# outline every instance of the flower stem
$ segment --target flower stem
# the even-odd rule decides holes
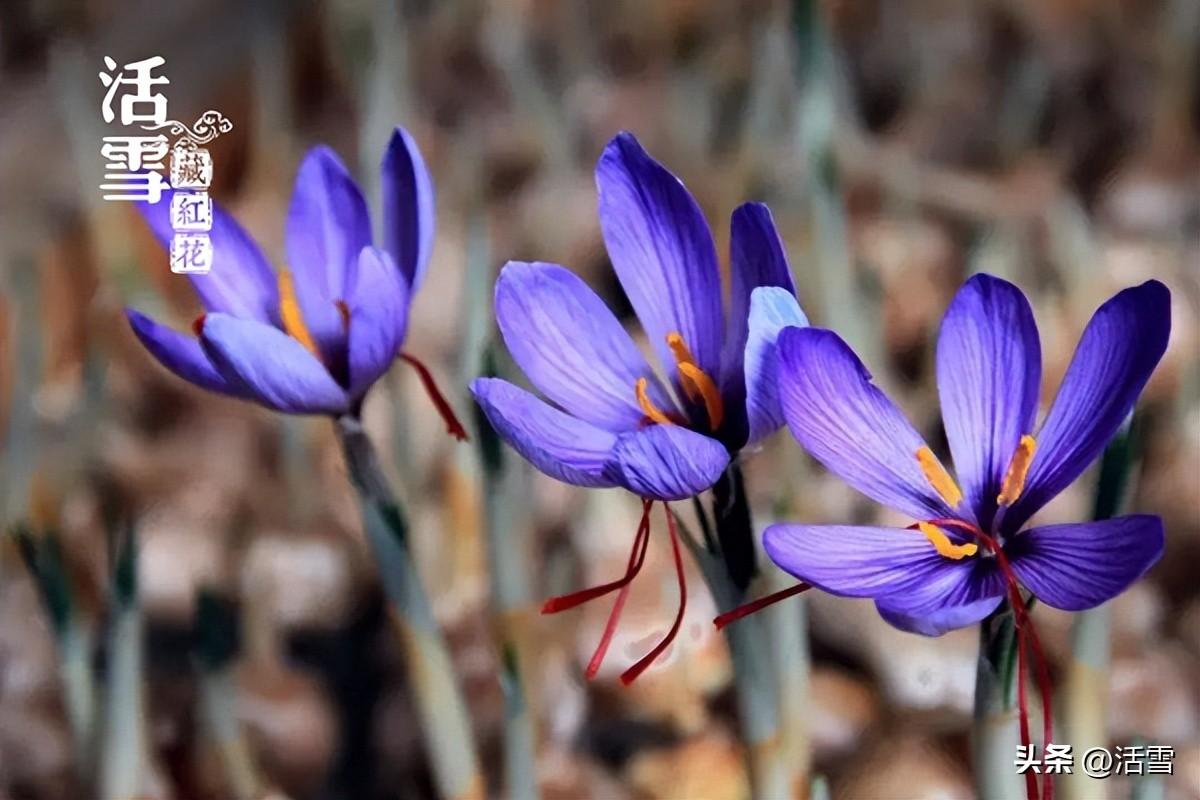
[[[421,721],[439,794],[447,800],[471,800],[484,797],[484,787],[474,748],[471,724],[463,697],[454,676],[452,659],[438,627],[410,551],[405,517],[380,467],[377,455],[358,418],[349,415],[337,418],[336,425],[351,481],[359,493],[365,530],[379,569],[381,582],[395,612],[394,621],[400,633],[411,686]]]
[[[742,737],[746,748],[752,797],[761,800],[792,796],[791,772],[782,743],[775,675],[770,656],[771,648],[768,621],[759,614],[741,620],[725,628],[732,658]],[[700,566],[719,610],[733,609],[744,601],[746,590],[756,571],[752,524],[740,468],[734,463],[713,488],[713,515],[719,552],[700,547],[690,535],[683,537]]]
[[[104,725],[100,747],[100,799],[105,800],[121,800],[142,795],[147,790],[147,759],[143,683],[143,623],[137,588],[137,552],[134,528],[131,524],[123,531],[117,544],[113,577],[112,614],[108,637],[108,661]]]
[[[1071,655],[1065,674],[1064,709],[1064,735],[1078,753],[1107,744],[1106,719],[1111,640],[1112,603],[1106,603],[1075,615],[1070,633]],[[1137,425],[1130,419],[1107,447],[1102,458],[1092,516],[1096,520],[1109,519],[1119,514],[1126,503],[1132,476],[1138,457]],[[1108,796],[1107,781],[1091,778],[1081,770],[1062,777],[1066,800],[1103,800]]]
[[[1016,672],[1016,631],[1013,615],[1001,609],[981,623],[980,647],[977,667],[972,744],[976,792],[980,800],[1009,800],[1023,796],[1024,788],[1014,763],[1019,741],[1018,715],[1013,705],[1013,689]]]
[[[505,703],[503,746],[504,750],[505,796],[517,800],[536,800],[539,796],[536,765],[537,735],[534,712],[529,703],[529,672],[533,659],[530,637],[532,615],[529,570],[529,520],[511,498],[523,496],[523,465],[515,467],[505,451],[498,436],[480,411],[476,418],[476,438],[481,462],[484,503],[484,519],[493,606],[493,631],[500,653],[500,677]],[[484,371],[490,374],[496,372],[489,360]]]

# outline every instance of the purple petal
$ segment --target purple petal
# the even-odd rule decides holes
[[[806,327],[809,323],[791,290],[775,287],[760,287],[752,293],[749,315],[749,333],[745,348],[745,401],[748,424],[747,445],[754,444],[775,431],[785,423],[780,401],[776,342],[781,331],[788,327]]]
[[[1038,445],[1021,498],[1004,514],[1003,531],[1013,532],[1046,503],[1073,482],[1102,451],[1129,413],[1165,350],[1170,332],[1170,293],[1162,283],[1153,280],[1118,293],[1098,309],[1083,334],[1056,397],[1037,438]]]
[[[496,284],[495,305],[498,324],[510,353],[529,379],[546,396],[578,418],[612,431],[630,430],[639,426],[645,417],[635,397],[638,378],[647,378],[649,397],[665,412],[674,406],[637,347],[606,305],[580,278],[561,266],[543,263],[509,262],[502,270]]]
[[[348,395],[334,380],[321,362],[296,340],[274,327],[257,322],[241,320],[220,313],[208,315],[205,319],[200,341],[205,353],[223,377],[260,403],[275,410],[291,413],[308,413],[341,414],[348,409]]]
[[[763,535],[764,550],[779,567],[795,577],[832,594],[853,597],[875,597],[908,590],[938,579],[942,572],[960,563],[942,557],[928,540],[918,531],[896,528],[842,525],[806,525],[782,523],[768,527]]]
[[[620,133],[607,145],[596,168],[600,222],[607,250],[622,286],[664,365],[673,368],[675,361],[666,339],[672,332],[679,332],[701,370],[718,379],[723,331],[720,277],[711,233],[699,207],[682,183],[644,151],[632,134]]]
[[[1159,560],[1164,550],[1164,532],[1162,519],[1151,515],[1131,515],[1109,520],[1074,524],[1060,524],[1032,528],[1013,537],[1005,547],[1018,578],[1039,599],[1053,607],[1072,612],[1092,608],[1117,596]]]
[[[730,392],[741,393],[745,385],[742,370],[748,335],[752,293],[759,287],[779,287],[795,298],[795,290],[785,252],[768,206],[760,203],[746,203],[734,210],[731,220],[731,294],[722,372],[722,382],[728,396]]]
[[[1004,596],[1003,580],[992,570],[981,572],[987,566],[976,563],[974,571],[967,572],[961,569],[948,572],[947,578],[956,578],[956,584],[948,589],[936,581],[934,591],[947,590],[915,610],[910,608],[913,598],[893,595],[876,599],[876,609],[888,623],[903,631],[929,636],[939,636],[949,631],[976,624],[991,614],[1000,604]]]
[[[346,298],[348,276],[362,249],[371,244],[370,222],[365,202],[358,188],[343,164],[332,150],[324,146],[311,149],[299,168],[287,218],[286,249],[298,304],[310,333],[325,356],[334,361],[344,346],[343,321],[335,303]]]
[[[1041,375],[1041,357],[1038,333],[1029,303],[1021,291],[1012,284],[988,275],[975,275],[959,290],[944,317],[937,347],[937,381],[946,433],[960,485],[980,524],[988,530],[996,510],[996,500],[1008,466],[1023,434],[1033,434],[1037,410]]]
[[[207,274],[193,274],[188,276],[203,306],[207,311],[225,313],[242,318],[277,324],[279,299],[274,271],[256,243],[231,215],[214,202],[212,228],[209,235],[213,248],[212,270]],[[139,210],[160,243],[169,250],[174,233],[170,217],[172,192],[168,189],[157,204],[138,203]]]
[[[381,167],[384,248],[391,254],[409,286],[410,292],[415,294],[423,279],[433,246],[435,225],[435,203],[433,183],[417,145],[409,133],[398,126],[390,139]]]
[[[239,387],[228,382],[217,371],[203,351],[197,338],[174,330],[160,324],[133,309],[126,309],[126,315],[133,331],[146,349],[168,370],[187,381],[205,389],[223,394],[240,397],[247,396]]]
[[[605,467],[617,439],[615,435],[556,409],[528,392],[500,379],[480,378],[472,382],[471,391],[493,427],[503,439],[542,472],[560,481],[584,487],[613,487],[617,482],[605,474]]]
[[[777,339],[780,379],[780,401],[791,432],[816,460],[868,497],[920,520],[957,516],[933,490],[921,470],[915,453],[926,444],[900,411],[871,381],[871,376],[851,349],[834,332],[816,328],[786,328]]]
[[[349,390],[350,397],[360,397],[388,370],[400,350],[407,323],[409,292],[408,286],[389,254],[373,247],[363,249],[353,276],[354,284],[349,293],[348,358]]]
[[[684,500],[711,488],[728,464],[729,456],[724,446],[714,439],[676,425],[652,425],[639,431],[626,433],[619,436],[606,472],[615,482],[641,497],[665,501]]]

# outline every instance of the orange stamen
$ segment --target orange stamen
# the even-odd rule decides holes
[[[290,272],[282,269],[278,274],[277,279],[280,302],[280,315],[285,331],[320,359],[320,352],[305,322],[296,297],[293,278]]]
[[[945,469],[932,451],[927,445],[923,445],[915,453],[916,458],[925,477],[932,487],[949,507],[954,508],[958,506],[964,496],[954,480]]]
[[[668,345],[676,361],[676,365],[681,377],[681,384],[691,402],[703,402],[709,419],[711,429],[716,431],[720,426],[724,416],[723,400],[713,379],[698,366],[688,346],[679,332],[671,332],[666,337]]]
[[[946,534],[937,526],[926,522],[917,523],[919,529],[934,546],[938,554],[949,559],[956,560],[975,555],[979,547],[975,543],[953,544]]]
[[[654,404],[653,400],[647,394],[648,379],[644,377],[636,379],[635,390],[637,400],[642,411],[651,422],[666,425],[675,424],[671,418]]]
[[[697,393],[702,397],[712,430],[717,430],[722,423],[724,413],[723,400],[718,389],[713,381],[704,371],[690,363],[679,363],[678,368],[685,387],[691,387],[690,395]]]
[[[1031,435],[1023,435],[1020,439],[1018,446],[1012,457],[1004,478],[1000,492],[997,498],[997,503],[1005,506],[1013,504],[1020,496],[1023,491],[1025,483],[1036,449],[1036,440]]]
[[[416,370],[424,388],[447,427],[447,431],[459,441],[464,441],[468,439],[468,435],[464,427],[458,419],[450,405],[438,387],[432,374],[426,366],[416,358],[406,353],[400,353],[399,357]]]

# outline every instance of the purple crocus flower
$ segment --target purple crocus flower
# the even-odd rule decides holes
[[[337,155],[326,146],[312,149],[299,168],[287,219],[286,248],[290,270],[275,271],[254,241],[228,213],[216,206],[210,235],[215,255],[210,273],[189,276],[206,312],[193,325],[194,336],[168,328],[130,308],[126,314],[137,337],[163,366],[191,383],[215,392],[250,400],[275,410],[298,414],[357,415],[366,391],[385,373],[398,354],[414,365],[455,435],[463,432],[421,364],[399,350],[405,338],[410,303],[424,276],[433,242],[434,206],[432,182],[417,147],[406,131],[396,128],[382,162],[384,247],[373,247],[369,211],[360,190]],[[160,203],[142,205],[142,214],[165,247],[172,237],[169,194]]]
[[[1092,608],[1118,595],[1160,558],[1165,543],[1161,519],[1139,514],[1104,521],[1024,527],[1029,518],[1074,481],[1098,456],[1129,414],[1166,347],[1170,328],[1170,295],[1164,285],[1154,280],[1120,292],[1099,308],[1084,332],[1053,405],[1035,436],[1041,369],[1039,337],[1028,301],[1015,285],[980,274],[964,284],[945,315],[937,348],[937,379],[947,439],[958,475],[957,483],[902,413],[871,381],[870,375],[848,346],[831,330],[785,329],[778,339],[781,395],[785,417],[794,436],[825,467],[868,496],[916,520],[912,529],[845,525],[776,524],[764,533],[765,550],[780,567],[812,586],[843,596],[873,598],[883,618],[902,629],[932,636],[979,621],[994,611],[1006,594],[1019,603],[1019,585],[1051,607],[1073,611]]]
[[[471,385],[477,401],[498,434],[542,472],[565,482],[586,487],[623,487],[644,499],[644,517],[633,547],[643,551],[652,503],[688,499],[710,488],[728,466],[732,454],[783,425],[774,380],[774,340],[783,326],[808,324],[796,300],[785,254],[766,206],[745,204],[733,212],[731,235],[732,292],[727,316],[723,310],[721,281],[712,234],[696,201],[678,178],[649,156],[630,133],[620,133],[607,144],[596,168],[600,227],[614,269],[668,379],[663,382],[602,299],[572,272],[555,264],[510,262],[501,271],[494,293],[499,329],[514,360],[547,401],[502,379],[480,378]],[[626,578],[602,588],[612,592],[628,584],[641,560],[632,556]],[[581,601],[576,597],[546,610],[560,610]]]

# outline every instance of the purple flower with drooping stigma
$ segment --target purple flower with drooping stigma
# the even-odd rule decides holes
[[[690,499],[714,485],[738,450],[763,438],[784,423],[776,391],[774,341],[782,327],[808,324],[795,296],[788,263],[768,209],[760,204],[744,204],[733,213],[731,225],[731,299],[727,315],[723,309],[721,280],[712,234],[696,201],[678,178],[649,156],[630,133],[620,133],[606,146],[596,168],[601,230],[613,268],[668,378],[661,380],[627,332],[597,294],[571,271],[555,264],[510,262],[502,270],[495,287],[495,309],[500,332],[514,360],[546,400],[501,379],[479,378],[471,390],[497,433],[542,472],[565,482],[586,487],[622,487],[643,498],[643,514],[623,579],[548,602],[543,611],[559,611],[613,591],[620,591],[609,626],[588,669],[589,678],[598,669],[631,580],[637,573],[645,551],[653,503]],[[662,643],[621,677],[629,683],[671,642],[683,616],[685,583],[670,509],[666,512],[682,592],[676,622]]]
[[[365,394],[398,356],[413,365],[451,432],[460,439],[466,435],[423,364],[401,349],[406,333],[410,303],[424,276],[433,243],[435,209],[432,182],[416,144],[404,129],[395,129],[380,166],[383,190],[383,247],[373,246],[369,213],[361,191],[333,150],[323,146],[310,150],[299,168],[286,223],[286,251],[290,269],[275,271],[255,242],[227,212],[214,205],[211,235],[214,256],[210,273],[188,275],[205,311],[193,324],[194,336],[169,328],[130,308],[128,319],[139,340],[163,366],[191,383],[214,392],[253,401],[272,409],[295,414],[358,415]],[[139,207],[155,235],[167,247],[172,239],[169,192],[161,202]]]
[[[1040,340],[1028,300],[1012,283],[979,274],[963,285],[945,314],[937,346],[936,374],[945,430],[957,475],[957,482],[903,414],[873,383],[863,364],[833,331],[811,328],[785,328],[778,340],[781,402],[791,433],[817,461],[865,495],[914,519],[910,528],[845,525],[775,524],[764,531],[764,549],[777,565],[807,584],[841,596],[873,598],[882,617],[902,630],[933,636],[983,620],[1007,597],[1015,613],[1019,660],[1031,646],[1045,705],[1049,707],[1049,677],[1021,590],[1052,607],[1072,611],[1090,609],[1118,595],[1162,556],[1164,527],[1157,516],[1137,514],[1104,521],[1024,527],[1029,518],[1072,483],[1093,462],[1126,419],[1167,346],[1170,327],[1170,292],[1156,280],[1122,291],[1098,309],[1083,334],[1056,398],[1039,429],[1035,426],[1041,378]],[[1027,715],[1022,701],[1022,734],[1027,741]],[[1051,741],[1048,713],[1045,742]]]

